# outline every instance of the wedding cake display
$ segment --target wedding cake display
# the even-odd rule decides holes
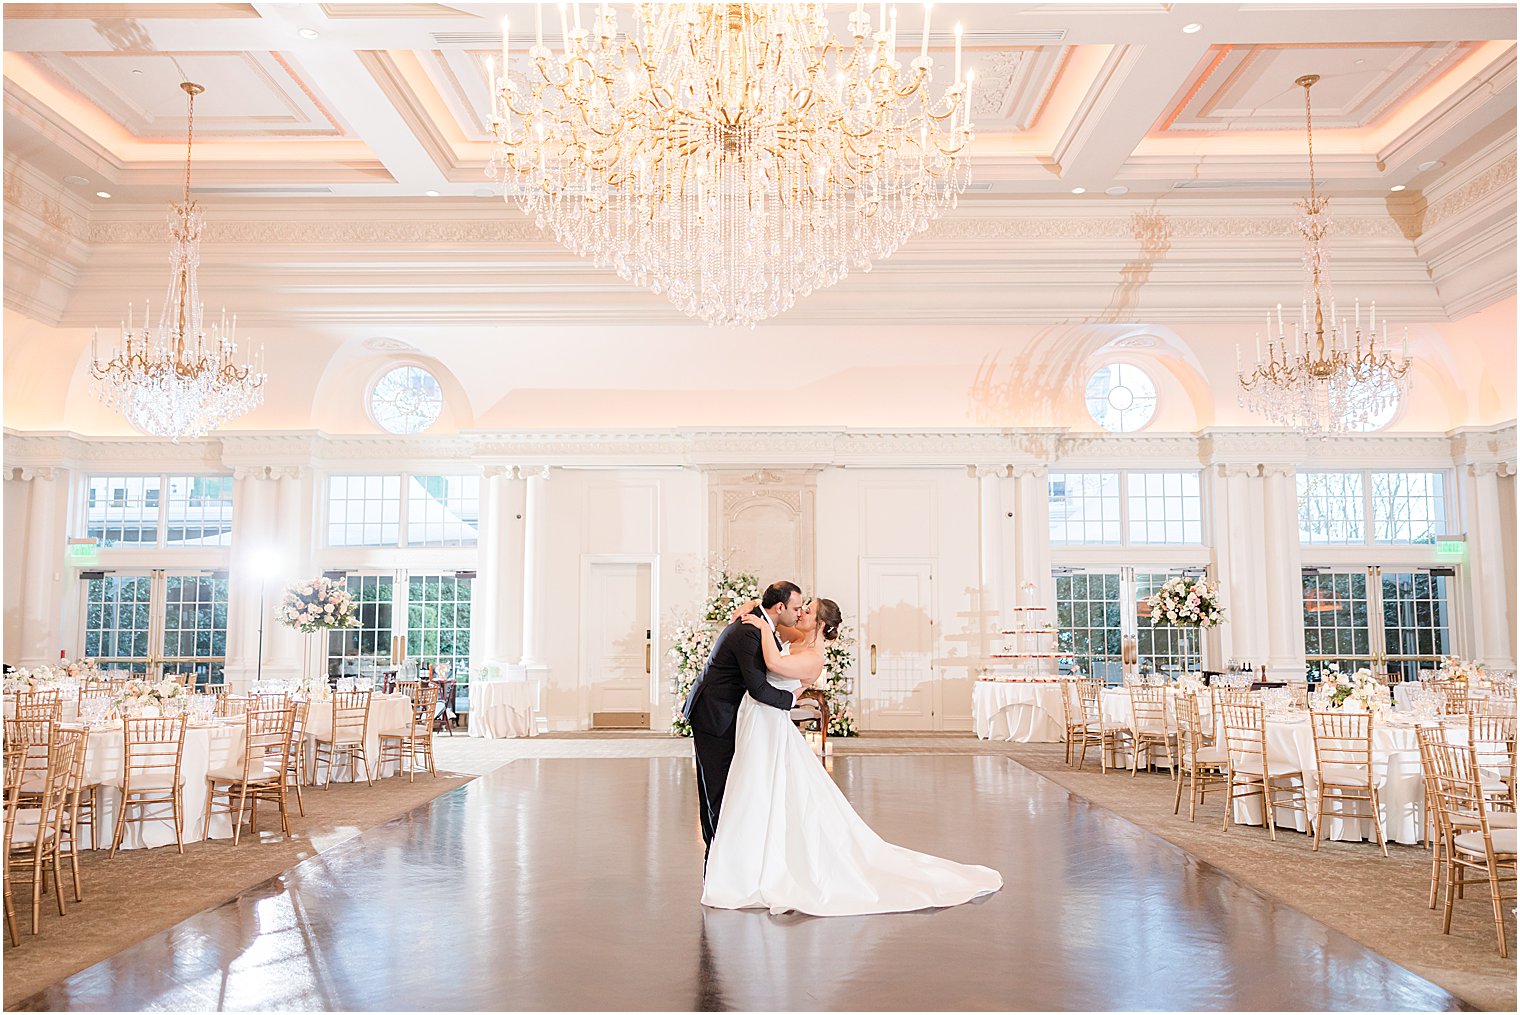
[[[1050,608],[1038,602],[1038,588],[1033,582],[1027,582],[1020,586],[1020,605],[1012,608],[1012,626],[999,631],[1001,645],[990,654],[991,663],[981,679],[999,681],[1046,681],[1059,678],[1054,663],[1065,654],[1059,651],[1059,630],[1050,618]]]

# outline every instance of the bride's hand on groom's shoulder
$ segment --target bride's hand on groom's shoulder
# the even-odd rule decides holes
[[[734,612],[730,618],[730,623],[740,620],[749,614],[759,604],[759,600],[751,600],[740,605]]]
[[[762,628],[767,626],[762,619],[751,614],[745,613],[736,618],[745,625],[757,628]]]

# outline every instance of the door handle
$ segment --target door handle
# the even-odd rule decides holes
[[[870,657],[869,670],[871,675],[875,675],[877,671],[877,647],[875,643],[870,644]]]
[[[646,675],[651,673],[651,665],[652,661],[651,654],[651,645],[646,641],[645,652],[645,669]]]

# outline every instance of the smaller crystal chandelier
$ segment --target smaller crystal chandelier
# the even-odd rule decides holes
[[[108,362],[99,361],[98,346],[92,349],[91,373],[97,397],[145,433],[173,439],[200,436],[262,404],[267,376],[259,366],[237,363],[236,316],[229,325],[224,310],[221,322],[203,323],[204,308],[199,299],[197,275],[204,222],[199,206],[189,197],[194,98],[205,90],[200,84],[182,82],[188,98],[186,171],[183,202],[173,206],[169,223],[172,268],[167,295],[156,329],[150,329],[151,314],[146,304],[141,326],[136,325],[131,307],[122,328],[122,343]]]
[[[1241,366],[1238,345],[1237,360],[1240,405],[1301,433],[1322,438],[1336,433],[1363,432],[1378,427],[1381,416],[1393,409],[1407,392],[1410,362],[1407,352],[1407,329],[1400,356],[1390,354],[1386,320],[1379,341],[1375,303],[1371,304],[1364,329],[1359,299],[1351,319],[1338,315],[1328,276],[1328,259],[1324,242],[1331,227],[1327,198],[1318,195],[1314,168],[1310,89],[1320,76],[1307,74],[1294,82],[1304,89],[1308,144],[1310,191],[1306,201],[1298,203],[1303,212],[1299,227],[1306,244],[1304,260],[1308,281],[1299,321],[1293,325],[1291,339],[1285,326],[1281,303],[1268,317],[1265,357],[1258,334],[1255,366],[1248,374]]]

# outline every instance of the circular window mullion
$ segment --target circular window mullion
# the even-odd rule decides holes
[[[386,431],[397,434],[413,434],[425,431],[436,422],[441,413],[443,402],[441,387],[434,375],[422,367],[411,365],[403,365],[391,369],[382,375],[371,390],[369,401],[370,414],[375,423]]]
[[[1153,418],[1156,406],[1156,391],[1154,383],[1144,370],[1131,364],[1117,363],[1099,367],[1089,377],[1084,394],[1086,406],[1090,415],[1099,426],[1111,432],[1133,432],[1144,428]]]

